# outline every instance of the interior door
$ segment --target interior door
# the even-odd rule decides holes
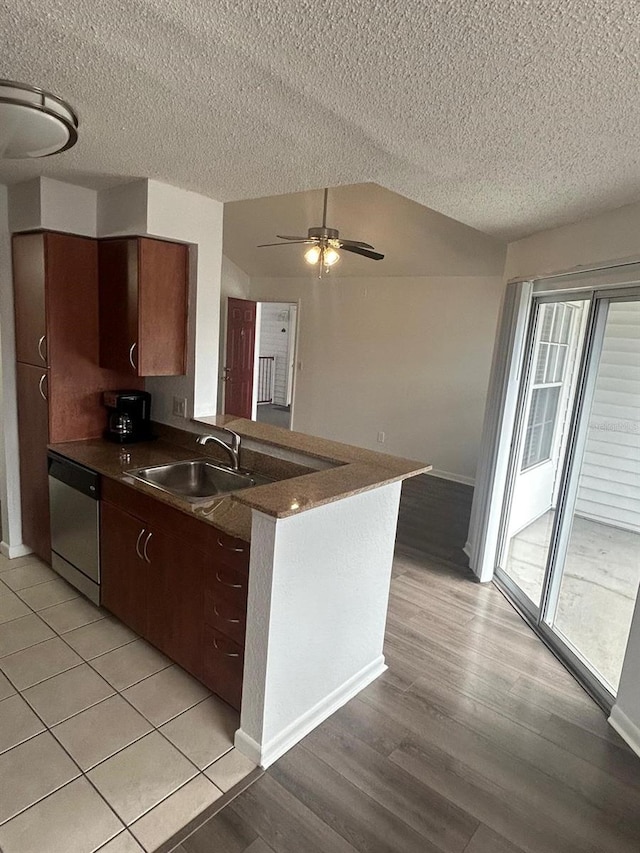
[[[256,302],[232,298],[228,298],[226,364],[224,369],[225,395],[225,413],[251,419],[256,325]]]

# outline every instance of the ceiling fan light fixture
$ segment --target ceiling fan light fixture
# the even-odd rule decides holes
[[[340,255],[335,249],[331,247],[326,247],[323,252],[323,265],[327,267],[331,267],[340,260]]]
[[[69,149],[76,143],[78,136],[78,117],[70,105],[53,94],[32,86],[8,80],[0,79],[0,157],[4,159],[25,159],[49,156]]]
[[[319,261],[321,254],[321,247],[318,245],[313,245],[305,252],[304,257],[306,262],[311,265],[315,265]]]

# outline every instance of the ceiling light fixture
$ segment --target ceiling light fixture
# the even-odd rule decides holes
[[[377,251],[369,244],[364,242],[341,239],[337,229],[328,228],[326,224],[328,193],[328,188],[324,188],[324,193],[322,226],[309,228],[307,237],[301,237],[277,235],[280,240],[287,241],[279,243],[261,244],[257,247],[265,247],[298,244],[311,246],[304,252],[304,260],[311,265],[318,265],[318,278],[330,272],[330,268],[338,262],[341,256],[339,250],[353,253],[374,260],[382,260],[385,256]]]
[[[49,156],[69,149],[76,143],[78,136],[78,118],[71,106],[63,100],[54,95],[43,90],[26,84],[0,79],[0,156],[4,159],[23,159]]]

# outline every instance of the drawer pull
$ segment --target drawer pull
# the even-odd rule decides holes
[[[214,615],[222,619],[223,621],[234,624],[239,624],[241,620],[239,619],[232,619],[222,616],[217,609],[215,605],[213,607]]]
[[[244,553],[245,549],[242,547],[228,547],[218,536],[217,541],[218,546],[225,550],[230,551],[236,553]]]
[[[241,657],[239,653],[227,652],[220,648],[218,644],[216,639],[214,637],[213,642],[213,644],[216,649],[222,652],[222,654],[228,657],[235,658]]]
[[[228,582],[224,580],[220,577],[219,572],[215,572],[215,579],[224,586],[234,589],[242,589],[244,584],[237,584]]]
[[[140,532],[137,539],[135,549],[136,547],[136,552],[138,557],[142,560],[144,559],[142,554],[140,550],[140,543],[143,536],[145,532],[146,532],[144,528],[140,531]]]

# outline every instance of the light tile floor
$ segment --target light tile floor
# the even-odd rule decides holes
[[[36,558],[26,557],[10,561],[0,555],[0,822],[0,852],[7,853],[137,853],[156,849],[255,769],[253,764],[233,748],[233,738],[239,715],[184,671],[109,614],[90,603]]]

